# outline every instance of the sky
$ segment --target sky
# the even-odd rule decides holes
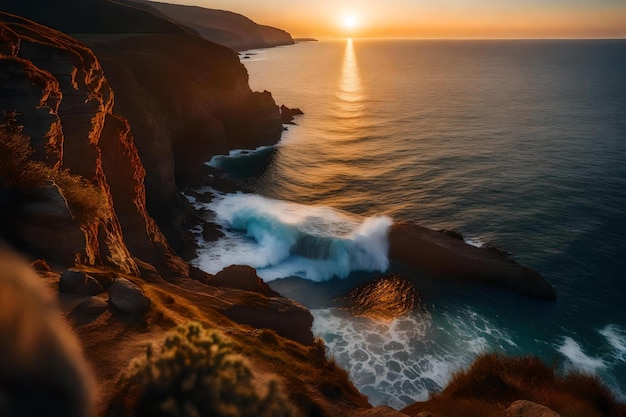
[[[158,0],[160,1],[228,10],[243,14],[259,23],[279,27],[288,31],[295,37],[377,37],[400,38],[626,38],[626,0],[368,0]]]

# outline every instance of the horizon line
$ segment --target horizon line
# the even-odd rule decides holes
[[[509,38],[505,37],[501,38],[473,37],[454,37],[449,38],[445,37],[406,37],[364,36],[292,36],[293,39],[305,39],[326,40],[343,40],[347,39],[378,40],[412,40],[463,41],[475,41],[479,40],[484,41],[525,41],[529,40],[540,41],[626,41],[626,37],[571,37],[529,37]]]

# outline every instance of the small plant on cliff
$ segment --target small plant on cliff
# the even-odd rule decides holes
[[[28,187],[41,186],[47,178],[49,168],[45,166],[42,162],[32,161],[30,158],[34,151],[30,145],[30,139],[22,133],[23,127],[18,125],[15,121],[15,113],[4,114],[5,119],[0,125],[0,185],[7,187]]]
[[[49,177],[57,186],[65,198],[73,216],[82,223],[95,221],[104,217],[106,213],[106,200],[104,194],[100,188],[81,176],[72,174],[67,170],[51,171]]]
[[[59,170],[49,167],[45,163],[30,159],[34,152],[30,144],[30,138],[23,133],[23,127],[16,123],[16,113],[9,113],[4,115],[5,120],[0,125],[0,185],[7,187],[27,188],[40,187],[51,184],[55,184],[65,199],[73,216],[82,223],[93,221],[102,218],[105,214],[106,203],[104,194],[100,188],[82,176],[71,174],[69,170]]]
[[[295,415],[294,410],[279,388],[275,379],[263,384],[257,380],[247,362],[242,358],[232,353],[229,341],[220,333],[214,330],[205,330],[198,322],[180,326],[168,333],[161,348],[149,347],[145,356],[134,360],[118,382],[124,407],[130,406],[135,417],[183,416],[188,417],[206,416],[227,417],[290,417]]]

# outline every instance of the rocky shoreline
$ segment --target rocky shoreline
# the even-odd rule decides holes
[[[139,8],[105,0],[89,0],[92,9],[76,18],[84,3],[64,0],[49,17],[67,32],[80,28],[82,42],[60,31],[16,15],[0,12],[0,106],[6,120],[0,121],[4,156],[0,189],[2,216],[1,238],[26,256],[38,273],[40,279],[23,278],[46,286],[75,332],[99,388],[95,414],[105,416],[134,415],[127,407],[142,395],[142,387],[118,388],[119,377],[131,360],[146,351],[146,345],[163,338],[172,328],[192,321],[220,332],[230,340],[232,350],[254,362],[254,370],[262,380],[275,378],[299,416],[402,416],[395,410],[372,407],[350,382],[346,373],[327,357],[323,343],[311,333],[312,316],[304,306],[277,293],[264,283],[249,266],[232,266],[212,276],[187,263],[194,256],[195,238],[188,229],[201,224],[208,239],[217,237],[180,192],[206,185],[235,192],[241,186],[211,170],[203,164],[212,156],[238,148],[250,149],[279,142],[284,122],[290,122],[297,109],[279,109],[269,92],[252,92],[246,71],[234,50],[209,42],[181,25]],[[390,230],[390,257],[418,274],[500,286],[535,298],[555,299],[554,290],[536,273],[493,251],[471,247],[455,237],[406,223],[395,223]],[[410,283],[404,279],[379,281],[352,294],[356,314],[380,317],[385,311],[366,311],[377,291],[395,294],[388,310],[402,315],[416,307]],[[49,4],[31,0],[19,4],[36,19]],[[52,341],[49,349],[75,355],[79,367],[83,366],[77,348]],[[33,374],[34,384],[63,384],[58,375]],[[92,33],[83,23],[95,9],[102,13]],[[25,277],[33,271],[8,255],[2,262],[19,265]],[[40,324],[46,332],[58,325],[44,319]],[[11,280],[1,278],[0,296]],[[17,168],[7,162],[23,156]],[[0,306],[2,317],[14,313]],[[16,312],[36,321],[18,306]],[[145,29],[128,29],[138,21]],[[50,353],[42,344],[40,356]],[[45,305],[33,314],[47,311]]]

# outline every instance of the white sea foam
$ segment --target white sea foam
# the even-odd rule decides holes
[[[467,307],[453,315],[446,313],[434,316],[422,311],[387,323],[361,317],[353,317],[342,311],[334,309],[320,309],[311,311],[314,317],[313,332],[325,340],[329,356],[334,357],[338,364],[348,371],[352,380],[361,392],[365,394],[373,405],[387,405],[397,408],[402,408],[416,401],[426,400],[431,392],[438,392],[447,385],[453,373],[468,366],[478,354],[499,348],[502,344],[514,345],[510,336]]]
[[[598,332],[605,337],[608,343],[614,350],[614,358],[619,361],[626,362],[626,331],[611,323]]]
[[[571,368],[594,374],[608,366],[602,358],[593,357],[586,354],[579,343],[569,336],[568,337],[564,337],[563,342],[557,347],[558,351],[564,355],[567,359]]]
[[[244,157],[273,148],[275,146],[271,145],[269,146],[262,146],[252,150],[239,149],[231,150],[228,155],[216,155],[211,158],[205,165],[216,168],[222,167],[223,162],[229,159],[235,159]]]
[[[393,221],[388,217],[380,216],[363,219],[326,207],[308,206],[276,200],[249,194],[229,194],[218,198],[205,206],[215,213],[215,221],[224,227],[226,237],[201,249],[195,263],[208,272],[214,273],[231,264],[246,264],[257,268],[259,275],[266,280],[295,276],[317,281],[327,280],[334,276],[344,278],[354,271],[385,271],[388,266],[388,229]]]

